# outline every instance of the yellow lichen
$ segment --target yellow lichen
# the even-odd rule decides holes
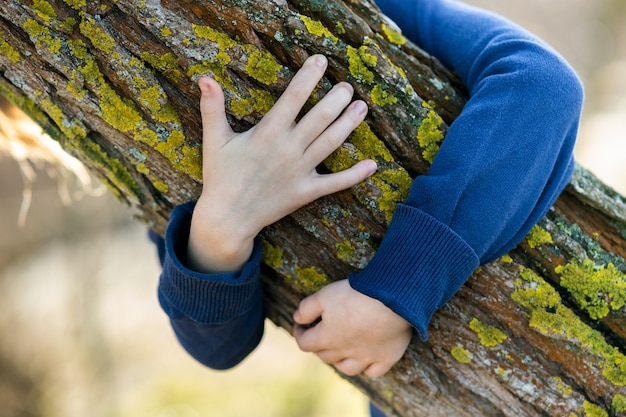
[[[534,225],[531,230],[526,237],[527,242],[529,246],[533,249],[541,245],[549,244],[553,243],[552,237],[550,233],[544,229],[537,225]]]
[[[380,161],[391,162],[394,160],[392,155],[386,146],[374,133],[366,122],[361,122],[354,131],[352,136],[351,141],[358,149],[361,153],[362,159],[372,159]]]
[[[47,27],[40,25],[35,19],[28,19],[23,23],[23,27],[38,48],[45,48],[52,54],[58,54],[62,46],[61,40],[53,37],[50,31]]]
[[[165,183],[159,180],[153,180],[152,183],[155,188],[160,192],[164,194],[168,192],[169,190],[169,186]]]
[[[355,162],[366,159],[373,159],[379,162],[393,162],[393,157],[383,142],[379,140],[364,121],[358,126],[350,140],[354,147],[341,146],[323,162],[333,172],[344,170],[352,166]],[[395,168],[381,168],[372,176],[368,180],[378,187],[382,194],[376,198],[377,207],[385,214],[387,221],[391,221],[397,203],[404,201],[407,197],[412,183],[412,179],[406,170],[401,167]]]
[[[575,260],[570,263],[556,267],[555,272],[561,276],[561,285],[570,292],[580,307],[587,311],[590,317],[595,320],[604,318],[612,311],[620,310],[626,303],[626,278],[613,264],[597,265],[589,259],[581,261]]]
[[[626,356],[620,352],[618,348],[609,344],[605,339],[602,334],[585,323],[572,311],[561,303],[561,298],[557,291],[542,278],[528,268],[520,267],[520,279],[515,282],[515,290],[512,294],[512,299],[528,310],[530,315],[529,326],[536,329],[542,333],[548,335],[555,334],[558,338],[565,336],[573,343],[577,344],[581,347],[587,349],[593,354],[598,356],[603,375],[613,384],[617,386],[626,386]]]
[[[368,63],[362,58],[365,56],[371,64],[372,60],[360,51],[366,46],[362,46],[358,49],[348,45],[347,51],[348,63],[350,73],[358,82],[366,84],[373,84],[375,76],[373,72],[368,67]],[[372,57],[376,57],[372,55]]]
[[[186,144],[186,139],[183,133],[177,130],[169,132],[169,136],[166,140],[162,140],[152,147],[165,157],[180,171],[189,175],[193,178],[199,180],[202,178],[202,163],[201,150],[199,146],[191,145]],[[136,135],[135,139],[139,139]],[[147,136],[150,138],[151,134]]]
[[[269,52],[255,51],[250,54],[246,67],[247,73],[253,78],[266,85],[270,85],[274,83],[278,80],[278,74],[283,68]]]
[[[0,31],[0,53],[6,56],[15,63],[19,62],[20,58],[20,54],[5,40],[5,36],[4,32]]]
[[[68,46],[70,50],[71,55],[81,60],[86,61],[93,58],[88,52],[86,46],[82,40],[68,40]]]
[[[336,243],[335,248],[337,252],[337,257],[345,262],[350,263],[353,255],[355,254],[356,250],[355,248],[349,240],[344,241]]]
[[[271,244],[264,239],[262,242],[262,262],[274,268],[280,268],[283,264],[284,261],[282,249],[278,247]]]
[[[471,353],[466,350],[466,349],[459,345],[458,345],[454,347],[453,347],[450,352],[451,354],[458,362],[463,363],[469,363],[472,361],[472,357]]]
[[[125,133],[132,133],[135,140],[148,144],[164,156],[179,170],[197,179],[201,179],[201,157],[200,148],[195,145],[187,145],[183,133],[178,130],[169,131],[169,136],[163,139],[164,134],[158,134],[150,129],[132,101],[119,96],[114,89],[110,86],[101,72],[94,57],[87,50],[83,43],[79,41],[71,41],[69,45],[71,53],[77,58],[83,60],[84,64],[78,68],[78,73],[82,75],[84,82],[90,85],[92,90],[98,97],[102,119],[118,130]],[[171,105],[167,102],[167,97],[159,85],[147,85],[146,79],[136,76],[132,80],[142,105],[147,107],[154,118],[162,123],[170,123],[173,129],[180,126],[179,117]],[[138,74],[146,69],[143,63],[135,58],[130,58],[128,64],[129,68],[138,68]],[[167,192],[167,184],[155,178],[150,178],[156,188],[163,192]]]
[[[56,124],[59,129],[70,139],[77,139],[86,137],[87,133],[85,129],[78,120],[69,120],[65,117],[61,108],[49,100],[44,99],[41,103],[41,107],[50,117]]]
[[[601,407],[586,400],[583,403],[583,407],[585,414],[585,416],[590,417],[608,417],[608,412]]]
[[[169,186],[164,182],[157,178],[153,175],[151,175],[151,170],[142,162],[138,162],[140,163],[135,164],[135,167],[138,172],[146,176],[150,181],[153,186],[154,186],[156,190],[163,194],[167,193],[169,190]],[[139,157],[146,159],[146,155],[136,153]]]
[[[85,81],[93,86],[95,91],[99,98],[99,102],[102,118],[113,127],[121,132],[131,132],[142,127],[142,122],[145,123],[141,115],[136,109],[132,101],[121,98],[112,87],[108,84],[100,70],[94,57],[86,52],[85,47],[78,43],[74,43],[70,45],[70,49],[75,56],[85,61],[84,65],[79,67],[79,71],[83,76]]]
[[[176,167],[183,172],[189,175],[196,180],[201,180],[202,176],[202,158],[201,149],[199,146],[185,145],[181,147],[182,158],[174,162]],[[181,132],[172,132],[172,134],[177,133],[184,137]]]
[[[408,196],[410,188],[412,184],[412,180],[410,176],[404,168],[400,168],[388,170],[380,170],[369,179],[379,187],[383,194],[376,201],[378,208],[385,213],[387,223],[390,223],[396,208],[397,204],[403,202]]]
[[[123,99],[113,91],[111,87],[106,84],[102,84],[99,104],[103,120],[121,132],[130,132],[138,128],[143,120],[140,114],[136,109],[132,101]]]
[[[374,47],[378,48],[376,44],[372,44],[371,42],[366,42],[364,45],[360,46],[358,50],[359,56],[363,63],[370,68],[372,68],[376,66],[378,62],[378,58],[373,54],[369,52],[368,47],[371,43]]]
[[[222,84],[222,86],[233,91],[237,90],[230,78],[226,77],[225,72],[226,66],[231,62],[231,58],[225,51],[238,45],[238,43],[224,34],[216,31],[210,27],[206,26],[200,26],[195,24],[191,26],[198,37],[197,44],[202,44],[203,40],[207,40],[218,45],[219,50],[212,59],[205,60],[198,64],[193,65],[186,74],[191,78],[199,75],[212,74],[215,79]]]
[[[161,35],[165,37],[171,36],[173,32],[172,31],[169,27],[165,27],[161,29]]]
[[[568,385],[563,382],[561,377],[555,376],[552,379],[555,381],[557,389],[563,393],[563,394],[568,396],[572,394],[573,392],[572,388]]]
[[[113,51],[116,45],[115,40],[107,33],[100,28],[95,20],[87,15],[85,15],[82,20],[79,26],[80,32],[89,39],[94,47],[106,54],[112,54]]]
[[[297,283],[302,290],[308,293],[312,293],[318,291],[325,286],[331,282],[324,272],[319,271],[316,267],[312,266],[306,268],[296,267],[294,271],[297,276]]]
[[[78,79],[78,74],[76,70],[72,70],[72,75],[66,86],[66,90],[72,94],[72,95],[78,99],[83,99],[88,91],[82,88]]]
[[[198,76],[206,75],[210,75],[225,88],[235,92],[237,89],[230,78],[226,77],[225,70],[231,59],[229,55],[222,51],[220,51],[216,56],[214,60],[205,60],[198,64],[191,66],[187,72],[187,76],[192,79]]]
[[[504,254],[500,259],[501,262],[506,263],[512,263],[513,261],[513,260],[509,254]]]
[[[234,97],[230,103],[230,108],[236,116],[243,117],[256,112],[262,115],[266,114],[273,106],[277,100],[268,90],[249,90],[250,98],[240,98]]]
[[[503,332],[496,328],[492,326],[483,323],[476,318],[473,318],[469,324],[471,330],[478,334],[481,344],[487,347],[493,347],[504,342],[508,338]]]
[[[140,173],[146,175],[150,174],[150,169],[145,165],[146,164],[142,162],[135,165],[136,170]]]
[[[335,26],[336,28],[337,33],[341,35],[346,33],[346,31],[342,23],[343,22],[338,21]]]
[[[397,103],[397,97],[385,91],[381,85],[377,84],[373,88],[371,92],[371,98],[373,103],[379,106],[391,105]]]
[[[387,38],[390,42],[398,45],[402,45],[406,43],[407,39],[399,32],[395,30],[390,28],[387,24],[382,24],[382,28],[383,32]]]
[[[184,137],[181,133],[172,132],[171,133],[168,139],[164,141],[160,141],[154,148],[169,160],[172,161],[176,161],[178,158],[177,150],[184,145]]]
[[[208,26],[202,26],[193,24],[192,27],[197,36],[202,39],[205,39],[218,44],[220,50],[224,50],[233,47],[237,45],[237,43],[229,37],[223,33],[216,31],[212,28]]]
[[[418,129],[417,138],[419,144],[422,151],[422,156],[425,161],[432,163],[437,152],[438,152],[440,145],[444,138],[443,132],[441,130],[441,126],[443,122],[442,118],[433,110],[430,110],[422,121]],[[422,105],[427,108],[430,108],[427,103],[423,102]]]
[[[157,145],[159,141],[158,136],[153,130],[145,128],[147,129],[138,129],[134,137],[134,139],[153,147]]]
[[[66,4],[76,10],[80,10],[82,8],[86,6],[86,0],[63,0]]]
[[[612,402],[612,408],[615,414],[626,412],[626,397],[622,395],[618,394],[616,394],[613,399]]]
[[[159,55],[148,52],[144,52],[140,55],[142,60],[148,63],[156,70],[170,78],[176,80],[181,80],[183,76],[182,72],[178,68],[178,60],[175,55],[170,52],[163,55]]]
[[[37,14],[44,22],[48,23],[52,20],[57,19],[57,15],[55,11],[50,4],[50,3],[44,0],[33,0],[32,8],[34,9]]]
[[[300,19],[304,24],[308,32],[311,34],[331,40],[335,45],[338,41],[338,38],[327,28],[320,22],[312,19],[309,17],[302,15],[301,14]]]
[[[141,70],[145,70],[143,62],[133,57],[129,63],[129,67],[134,67],[139,69],[137,76],[133,77],[133,86],[137,93],[140,104],[148,109],[151,116],[158,121],[164,124],[171,123],[177,126],[181,125],[180,119],[177,112],[172,105],[167,102],[167,96],[159,83],[151,83],[145,76],[141,76]]]

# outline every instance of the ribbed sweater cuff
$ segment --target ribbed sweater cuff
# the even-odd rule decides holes
[[[182,205],[173,212],[165,237],[166,254],[159,289],[159,299],[162,307],[171,318],[187,317],[199,323],[206,324],[218,324],[226,322],[234,317],[246,314],[253,304],[252,299],[256,299],[261,291],[259,273],[259,269],[261,254],[261,246],[258,237],[255,241],[254,249],[250,259],[245,265],[242,271],[233,273],[211,274],[203,274],[190,270],[182,263],[181,259],[186,250],[189,234],[193,205]]]
[[[382,302],[396,313],[412,324],[425,341],[428,336],[427,328],[433,314],[454,295],[472,273],[479,265],[479,259],[475,252],[462,238],[446,225],[419,209],[403,204],[399,204],[388,230],[375,256],[363,270],[352,274],[349,278],[351,286],[358,291]]]

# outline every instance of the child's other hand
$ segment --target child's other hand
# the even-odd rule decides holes
[[[413,330],[410,324],[379,301],[369,297],[353,289],[345,279],[328,285],[316,293],[302,300],[298,309],[294,314],[294,335],[301,350],[314,353],[324,362],[335,366],[338,370],[347,375],[355,375],[363,372],[372,378],[385,374],[403,355],[411,339]],[[307,329],[304,325],[315,322],[320,316],[322,321]]]
[[[202,78],[199,82],[201,93],[200,107],[203,125],[203,189],[193,214],[187,256],[188,266],[200,272],[223,272],[240,270],[252,252],[254,238],[263,228],[318,198],[350,187],[362,181],[376,171],[376,163],[370,160],[362,161],[342,172],[322,175],[316,172],[316,166],[342,144],[347,137],[365,118],[367,107],[363,101],[352,101],[353,89],[348,83],[339,83],[296,124],[296,118],[328,66],[325,57],[316,54],[307,60],[274,106],[258,124],[248,131],[238,134],[232,131],[226,118],[223,92],[217,82],[210,78]]]

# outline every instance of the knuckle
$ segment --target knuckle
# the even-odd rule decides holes
[[[322,105],[320,109],[319,108],[318,118],[320,119],[320,123],[324,124],[326,126],[330,125],[337,117],[337,115],[334,109],[327,105]]]
[[[379,377],[383,375],[387,372],[388,368],[385,367],[380,365],[374,364],[366,369],[363,373],[369,377],[374,378],[375,378]]]
[[[344,369],[339,369],[341,372],[348,376],[355,376],[359,374],[359,371],[353,368],[348,367],[344,367]]]
[[[311,92],[311,90],[307,86],[297,82],[292,82],[285,91],[287,98],[294,102],[303,102],[307,100]]]

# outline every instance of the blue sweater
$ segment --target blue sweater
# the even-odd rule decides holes
[[[462,112],[452,124],[428,174],[415,178],[407,201],[398,206],[388,230],[375,256],[365,268],[349,277],[352,288],[381,301],[412,324],[423,339],[427,339],[427,328],[433,313],[451,298],[479,265],[494,260],[514,247],[549,209],[569,180],[573,167],[573,150],[583,99],[582,86],[574,72],[560,56],[544,43],[502,17],[450,0],[380,0],[380,8],[402,28],[404,35],[459,74],[468,89],[470,98]],[[203,275],[187,269],[183,263],[194,203],[186,203],[174,209],[164,241],[155,236],[163,266],[159,289],[160,304],[170,318],[179,341],[192,356],[209,367],[223,369],[236,365],[256,347],[262,336],[264,319],[259,275],[260,263],[260,245],[257,238],[253,254],[241,272],[212,275]]]

